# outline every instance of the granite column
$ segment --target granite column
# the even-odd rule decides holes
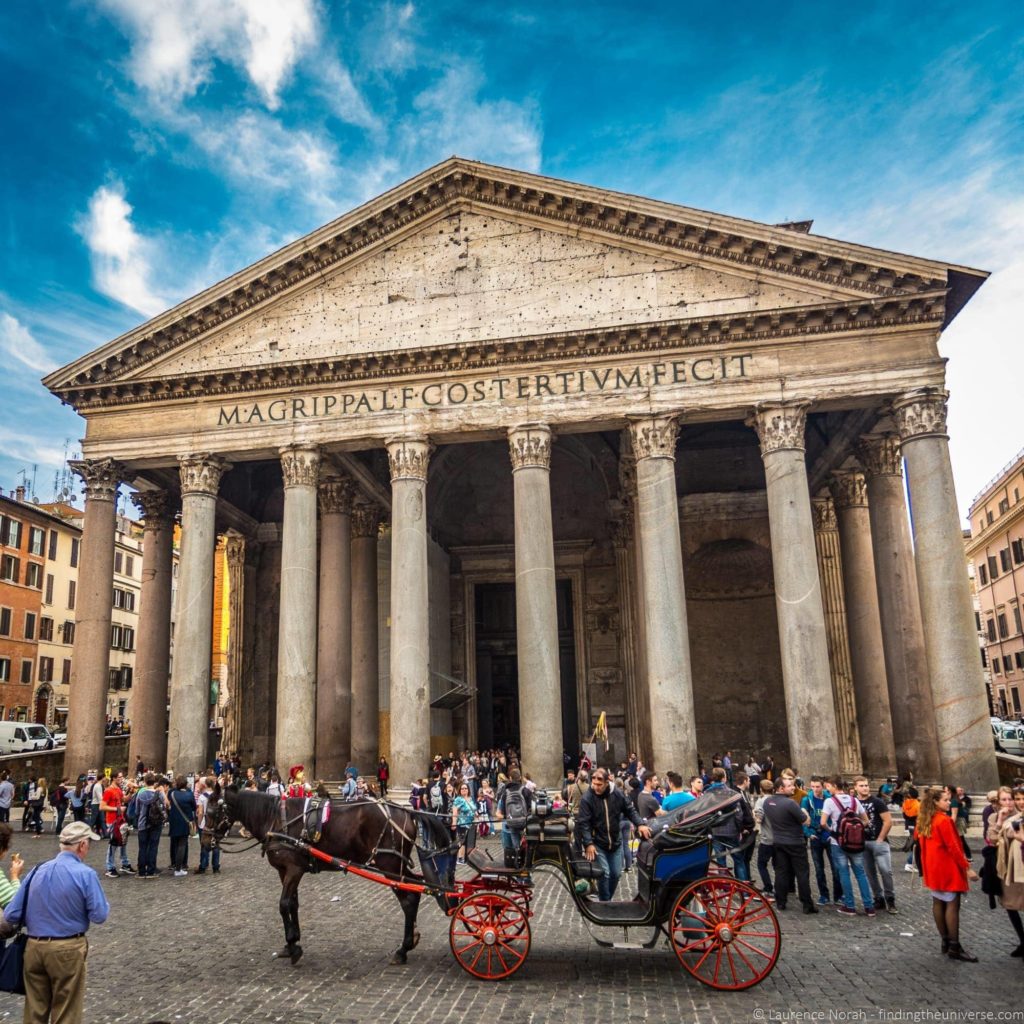
[[[376,506],[356,505],[351,512],[351,748],[352,762],[365,772],[371,773],[379,755],[378,575],[377,554],[380,514]]]

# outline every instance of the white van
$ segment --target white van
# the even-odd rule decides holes
[[[50,749],[54,747],[54,740],[46,726],[40,724],[9,721],[1,721],[0,726],[0,754],[9,754]]]

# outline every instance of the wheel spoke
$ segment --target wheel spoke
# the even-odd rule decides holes
[[[736,937],[735,942],[746,947],[751,951],[768,960],[772,960],[772,955],[739,937]]]
[[[748,960],[746,956],[740,948],[736,945],[735,950],[736,955],[740,958],[747,967],[751,974],[755,976],[759,973],[757,968]]]

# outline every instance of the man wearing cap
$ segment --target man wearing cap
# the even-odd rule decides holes
[[[61,850],[55,858],[39,865],[31,872],[4,912],[2,931],[10,935],[16,926],[23,925],[28,936],[24,958],[25,1007],[23,1020],[28,1024],[44,1024],[51,1019],[73,1024],[82,1020],[88,944],[85,935],[91,923],[101,924],[108,918],[109,906],[95,871],[83,863],[91,842],[102,838],[83,822],[75,822],[63,828],[59,838]]]

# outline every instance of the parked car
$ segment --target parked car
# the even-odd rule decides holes
[[[60,731],[52,734],[55,746],[62,746],[66,744],[67,738],[67,733],[64,731]]]
[[[54,740],[46,726],[41,724],[9,721],[1,721],[0,726],[0,753],[6,754],[51,749],[55,746]]]
[[[997,751],[1024,757],[1024,727],[1011,723],[1003,723],[999,726],[993,726],[995,747]]]

